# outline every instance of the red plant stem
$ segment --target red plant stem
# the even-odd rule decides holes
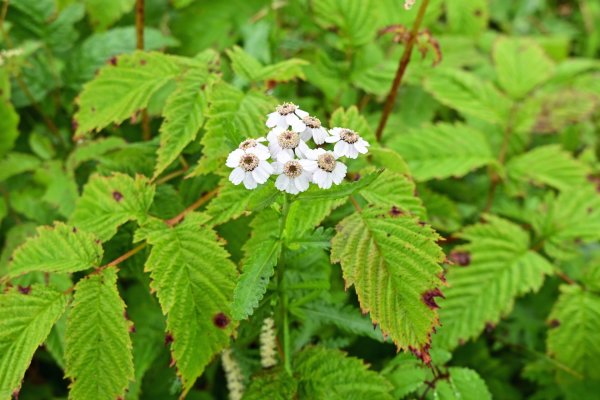
[[[430,0],[422,0],[418,13],[413,25],[408,42],[401,57],[397,71],[390,91],[386,99],[383,111],[376,133],[376,140],[380,143],[383,132],[394,106],[398,90],[403,78],[410,60],[418,35],[421,26]]]

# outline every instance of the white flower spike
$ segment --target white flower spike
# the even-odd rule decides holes
[[[322,127],[321,122],[317,117],[307,116],[302,119],[306,127],[300,134],[301,139],[305,142],[312,138],[315,143],[319,145],[324,143],[326,139],[329,135],[326,129]]]
[[[269,149],[273,159],[278,160],[281,154],[286,153],[291,159],[295,155],[299,157],[304,157],[305,153],[309,150],[305,142],[301,140],[300,134],[292,130],[286,130],[276,127],[269,133],[267,137],[269,141]]]
[[[226,163],[227,166],[233,169],[228,179],[235,185],[239,185],[242,181],[247,189],[255,189],[260,184],[265,183],[274,171],[271,165],[266,161],[269,157],[269,152],[260,151],[248,151],[238,148],[229,154]]]
[[[279,128],[284,130],[290,127],[297,132],[302,132],[306,129],[306,125],[302,119],[308,116],[308,113],[300,109],[294,103],[284,103],[276,107],[276,111],[268,115],[266,126],[270,128]]]
[[[292,194],[297,194],[307,190],[314,171],[310,160],[302,159],[294,159],[287,153],[281,153],[278,161],[273,163],[274,172],[279,175],[274,185],[280,190]]]
[[[312,181],[322,189],[329,189],[334,184],[339,185],[343,180],[346,175],[347,171],[346,165],[337,160],[339,158],[332,152],[321,149],[316,149],[307,155],[308,160],[311,163],[308,168],[314,171],[312,178]]]
[[[363,139],[354,131],[349,129],[336,127],[330,130],[331,136],[325,139],[327,143],[336,143],[334,147],[334,153],[337,158],[344,156],[353,159],[357,158],[359,153],[362,154],[367,154],[369,143]]]

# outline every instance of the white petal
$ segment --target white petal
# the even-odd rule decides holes
[[[359,153],[365,154],[369,151],[368,150],[366,146],[368,146],[368,143],[365,141],[361,139],[354,144],[354,146]]]
[[[325,182],[327,173],[323,170],[321,169],[317,169],[313,175],[312,179],[314,183],[316,183],[321,189],[324,182]]]
[[[290,149],[283,149],[278,153],[276,158],[278,162],[284,164],[292,159],[293,159],[293,151]]]
[[[341,135],[341,133],[343,128],[335,127],[334,128],[329,130],[329,132],[330,134],[339,138]]]
[[[245,152],[241,149],[236,149],[229,154],[227,159],[226,162],[226,166],[232,168],[238,167],[240,160],[244,153]]]
[[[273,169],[275,174],[282,174],[283,172],[283,163],[276,161],[277,162],[273,162],[271,165]]]
[[[317,128],[312,130],[313,138],[313,139],[316,144],[323,144],[328,136],[326,131],[322,128]]]
[[[262,184],[266,182],[269,176],[262,168],[256,167],[252,172],[252,176],[254,179],[258,184]]]
[[[337,162],[335,167],[333,171],[332,172],[332,178],[334,183],[336,184],[340,184],[343,180],[345,176],[347,171],[347,167],[343,163]]]
[[[305,170],[309,172],[314,172],[317,168],[318,167],[317,162],[313,160],[301,159],[299,162],[303,168]]]
[[[307,127],[304,131],[300,133],[300,139],[305,142],[307,141],[313,136],[312,129]]]
[[[296,186],[295,187],[294,179],[290,179],[288,185],[286,189],[287,192],[291,194],[296,194],[299,192]],[[295,179],[297,179],[296,177]]]
[[[298,108],[297,110],[296,108],[295,114],[299,116],[300,118],[304,118],[308,116],[309,114],[309,113]]]
[[[333,181],[331,173],[326,173],[326,177],[323,186],[324,189],[329,189],[332,185],[332,181]]]
[[[265,161],[260,161],[259,164],[258,168],[262,168],[268,175],[272,175],[275,172],[273,166],[272,168],[271,164]]]
[[[294,114],[288,114],[286,117],[286,121],[291,127],[293,131],[298,132],[303,132],[306,128],[306,127],[305,123]]]
[[[359,153],[355,146],[353,145],[348,145],[346,153],[346,155],[348,158],[355,159],[357,158]]]
[[[253,177],[252,174],[247,172],[245,175],[244,180],[244,185],[246,188],[251,190],[256,188],[257,187],[257,183]]]
[[[231,172],[229,176],[229,180],[235,185],[236,185],[240,184],[243,180],[245,176],[245,173],[243,169],[239,167],[237,167]]]
[[[276,188],[282,191],[286,190],[287,187],[289,183],[289,178],[285,175],[282,174],[277,178],[275,184]]]
[[[256,146],[248,149],[247,152],[255,154],[259,159],[260,160],[266,160],[272,155],[267,147],[261,144],[257,144]]]
[[[334,149],[334,156],[337,158],[341,157],[346,155],[348,147],[348,144],[344,141],[340,141],[335,144]]]
[[[302,175],[295,179],[295,185],[299,192],[302,192],[307,190],[309,186],[309,181],[306,176]]]
[[[306,158],[310,154],[311,150],[306,144],[306,143],[301,141],[298,145],[295,150],[297,157],[302,158]]]
[[[331,135],[333,136],[328,136],[324,138],[324,141],[328,143],[335,143],[340,141],[341,140],[339,136]]]
[[[275,112],[268,114],[267,123],[266,121],[266,126],[272,128],[276,126],[277,126],[278,122],[281,117],[281,116],[279,113]]]

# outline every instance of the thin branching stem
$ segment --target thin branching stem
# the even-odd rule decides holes
[[[400,60],[396,74],[389,93],[386,100],[376,133],[376,139],[380,143],[386,124],[393,109],[399,88],[405,74],[407,67],[410,62],[411,56],[429,3],[429,0],[422,0],[419,8],[418,13],[411,30],[410,37],[404,49],[404,51]]]

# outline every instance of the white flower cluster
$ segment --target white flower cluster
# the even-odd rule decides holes
[[[224,349],[221,355],[222,366],[225,372],[229,394],[229,400],[241,400],[245,389],[244,382],[244,378],[240,368],[232,353],[231,349]]]
[[[414,5],[416,1],[417,0],[405,0],[404,7],[406,10],[410,10]]]
[[[369,143],[352,130],[338,127],[328,130],[322,126],[320,120],[310,115],[292,103],[285,103],[278,106],[275,112],[268,115],[266,126],[271,129],[266,138],[248,139],[242,142],[237,150],[230,152],[225,165],[233,169],[228,179],[235,185],[243,184],[248,189],[254,189],[260,184],[265,184],[271,175],[278,175],[274,185],[280,190],[292,194],[297,194],[307,190],[311,182],[323,189],[328,189],[334,184],[339,185],[346,175],[347,167],[339,160],[343,157],[354,159],[360,154],[367,154]],[[307,144],[310,139],[319,147],[312,150]],[[334,143],[333,150],[327,150],[321,146]]]
[[[261,364],[263,368],[271,368],[277,364],[277,349],[275,327],[275,322],[272,316],[264,319],[260,335],[260,350]]]

